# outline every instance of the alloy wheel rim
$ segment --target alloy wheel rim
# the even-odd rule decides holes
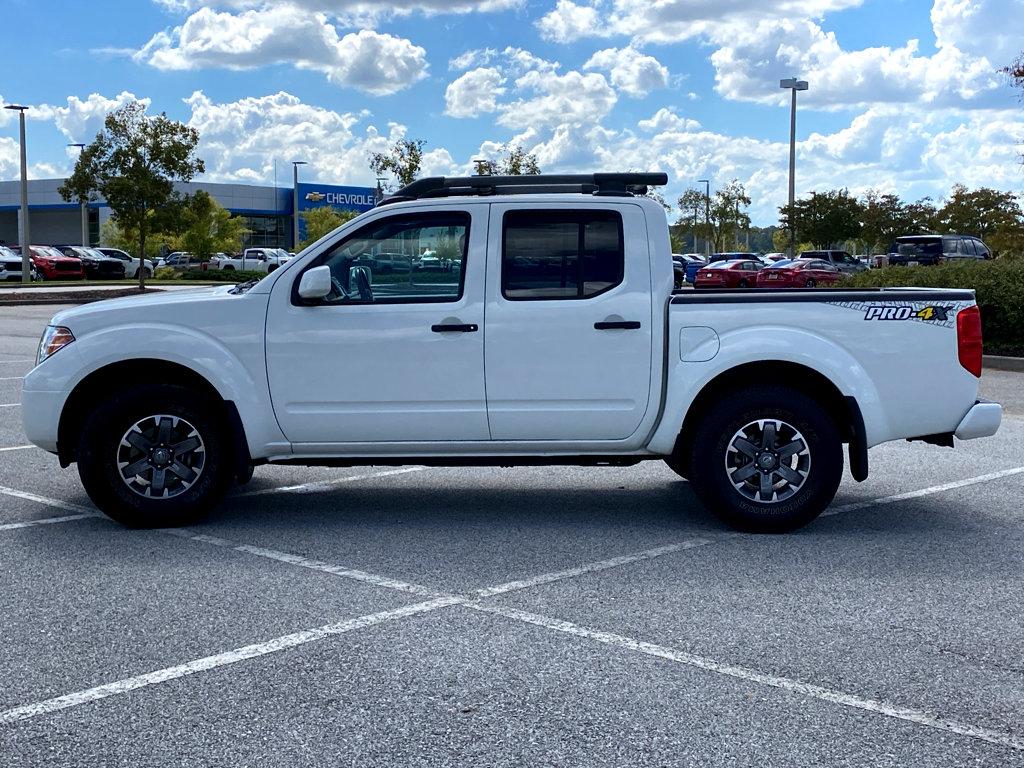
[[[198,430],[185,419],[173,415],[157,414],[140,419],[126,431],[117,448],[116,463],[123,482],[140,497],[166,499],[176,497],[191,488],[201,476],[206,462],[205,444]]]
[[[746,499],[761,504],[776,504],[791,498],[804,486],[811,468],[811,454],[806,438],[794,427],[781,419],[761,419],[749,423],[736,432],[729,443],[725,458],[725,468],[729,481],[737,492]]]

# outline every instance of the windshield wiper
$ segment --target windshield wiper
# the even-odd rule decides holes
[[[256,285],[261,279],[250,279],[250,280],[237,284],[229,291],[229,293],[236,294],[242,294],[246,292]]]

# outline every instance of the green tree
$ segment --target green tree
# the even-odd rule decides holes
[[[179,243],[181,248],[197,256],[203,261],[208,260],[211,255],[218,252],[233,253],[241,249],[243,236],[247,233],[242,217],[234,217],[205,191],[199,191],[184,200],[181,206]]]
[[[710,237],[710,229],[706,221],[706,212],[710,207],[710,202],[704,192],[696,189],[687,189],[677,202],[680,213],[677,224],[692,234],[695,248],[698,237],[709,241]]]
[[[68,201],[78,198],[84,190],[95,190],[106,200],[122,226],[138,233],[138,252],[145,255],[147,237],[165,224],[166,217],[177,211],[180,196],[174,190],[174,182],[186,182],[205,170],[204,162],[194,154],[200,137],[195,129],[168,118],[165,113],[149,117],[142,102],[132,101],[106,116],[103,129],[80,155],[71,177],[60,189],[60,195]],[[144,289],[144,270],[139,270],[139,288]]]
[[[299,245],[297,249],[302,250],[343,224],[358,215],[357,211],[346,209],[339,209],[329,206],[325,206],[300,212],[305,227],[306,237]]]
[[[1015,193],[1003,192],[989,188],[982,188],[972,191],[962,184],[956,184],[948,199],[935,215],[935,223],[941,232],[976,236],[985,239],[1000,230],[1011,230],[1020,226],[1024,218]]]
[[[817,248],[830,248],[834,244],[859,237],[861,230],[861,205],[855,198],[851,197],[845,188],[822,193],[814,192],[807,198],[797,199],[791,211],[789,205],[780,208],[782,228],[795,232],[796,240],[810,242]]]
[[[494,160],[483,160],[477,162],[477,173],[481,175],[534,175],[542,173],[536,155],[525,150],[520,144],[509,144],[503,146],[498,158]]]
[[[713,198],[710,212],[712,236],[716,251],[738,250],[740,246],[740,233],[750,228],[751,220],[745,209],[752,203],[743,184],[734,179],[728,184],[718,190]]]
[[[101,223],[100,234],[100,242],[105,245],[123,250],[130,254],[135,255],[137,251],[139,242],[138,234],[136,230],[122,226],[115,215]],[[179,236],[174,233],[155,231],[148,234],[145,258],[155,260],[159,255],[161,245],[165,244],[173,250],[179,250]]]
[[[378,177],[385,177],[390,176],[391,180],[384,183],[384,188],[389,191],[408,185],[418,177],[421,169],[423,150],[426,142],[422,140],[413,140],[399,139],[386,153],[374,153],[370,156],[369,163],[371,171]]]

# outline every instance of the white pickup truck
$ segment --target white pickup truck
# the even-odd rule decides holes
[[[30,441],[78,467],[86,491],[102,511],[130,526],[172,526],[195,520],[217,502],[232,483],[248,482],[254,465],[628,465],[660,459],[687,479],[703,503],[731,524],[747,530],[784,531],[806,524],[827,508],[840,482],[847,443],[851,474],[860,481],[868,475],[868,447],[905,437],[944,445],[996,433],[1003,413],[999,404],[980,402],[981,320],[972,290],[861,290],[819,289],[675,291],[666,214],[657,202],[639,194],[646,184],[665,184],[665,174],[596,174],[565,176],[434,178],[416,181],[379,206],[345,224],[257,283],[97,302],[56,314],[42,337],[37,365],[23,382],[24,426]],[[453,271],[372,271],[363,265],[373,253],[426,249],[456,260]]]
[[[225,255],[219,255],[211,258],[210,265],[212,269],[255,271],[269,273],[273,272],[292,258],[290,254],[281,248],[246,248],[239,257],[229,257]]]

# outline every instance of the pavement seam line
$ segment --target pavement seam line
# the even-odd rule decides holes
[[[717,661],[660,645],[582,626],[567,621],[510,608],[470,603],[464,605],[467,609],[501,616],[562,633],[668,660],[714,673],[752,682],[840,705],[859,709],[1002,746],[1024,751],[1024,739],[988,728],[978,727],[918,710],[860,697],[836,690]]]
[[[459,603],[463,599],[451,598],[439,598],[395,609],[362,616],[298,632],[169,667],[0,712],[0,725],[6,725],[45,714],[93,702],[157,684],[296,647],[328,637],[435,610]]]

